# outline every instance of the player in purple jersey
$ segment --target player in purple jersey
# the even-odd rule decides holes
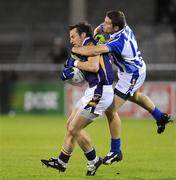
[[[118,129],[113,135],[117,137],[114,141],[111,142],[111,150],[104,159],[104,164],[111,164],[118,155],[117,151],[112,149],[118,149],[120,152],[120,132],[121,128],[119,116],[114,115],[117,110],[128,100],[132,101],[145,109],[153,116],[156,121],[157,127],[157,133],[161,133],[164,132],[167,123],[171,122],[169,115],[160,111],[151,100],[151,99],[139,91],[139,89],[142,85],[145,79],[146,75],[146,67],[138,47],[136,39],[133,32],[130,28],[126,23],[126,20],[123,12],[117,11],[112,10],[107,12],[105,19],[103,24],[96,28],[95,33],[99,33],[102,34],[106,33],[110,34],[110,39],[103,44],[86,47],[73,47],[72,50],[75,53],[87,56],[92,56],[110,52],[116,65],[118,70],[118,81],[115,87],[114,92],[114,100],[112,106],[108,110],[109,114],[113,120],[117,118],[116,122],[119,122]],[[99,38],[103,37],[99,35]]]
[[[76,59],[70,58],[66,61],[64,70],[61,77],[63,81],[64,80],[71,79],[73,74],[72,73],[72,67],[76,67],[80,69],[85,71],[85,76],[89,86],[86,90],[84,95],[76,105],[68,119],[64,142],[61,153],[60,153],[58,158],[52,158],[48,160],[41,160],[44,165],[54,168],[62,172],[66,170],[68,162],[75,145],[76,140],[83,151],[88,161],[87,166],[87,176],[94,176],[96,171],[103,162],[102,158],[96,156],[96,152],[94,147],[91,142],[90,138],[84,129],[88,125],[97,117],[103,113],[112,103],[113,99],[113,90],[112,86],[113,80],[113,73],[110,58],[106,55],[99,55],[91,57],[84,57],[80,56]],[[95,42],[91,35],[93,35],[90,24],[85,23],[78,23],[70,27],[70,42],[74,47],[85,46],[95,44]]]

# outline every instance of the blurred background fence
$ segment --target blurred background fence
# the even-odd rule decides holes
[[[59,76],[62,65],[68,56],[70,50],[68,30],[68,25],[84,20],[88,21],[94,28],[103,21],[107,10],[113,9],[122,10],[126,15],[127,22],[132,28],[136,35],[142,55],[147,65],[147,76],[146,81],[150,84],[146,87],[149,93],[154,92],[153,98],[161,107],[161,102],[166,105],[172,107],[168,109],[163,105],[163,111],[176,112],[176,86],[175,88],[176,77],[176,0],[136,0],[135,2],[128,0],[111,0],[107,1],[103,0],[49,0],[44,0],[40,1],[32,0],[0,0],[0,114],[8,114],[12,115],[20,113],[39,113],[61,114],[68,113],[71,108],[67,102],[75,102],[78,98],[78,92],[82,90],[66,85],[60,80]],[[133,109],[133,115],[140,115]],[[159,89],[153,88],[156,83]],[[132,115],[127,112],[125,115]]]

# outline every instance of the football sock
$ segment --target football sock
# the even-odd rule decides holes
[[[121,146],[120,138],[116,139],[111,139],[111,150],[109,151],[117,153],[117,155],[120,151],[120,144]]]
[[[162,114],[160,110],[156,107],[155,107],[154,111],[152,113],[153,116],[156,121],[157,121],[161,120]]]
[[[65,163],[67,163],[68,162],[71,155],[71,153],[70,153],[65,150],[64,149],[63,147],[62,150],[58,158]]]
[[[89,151],[85,152],[85,155],[88,161],[91,161],[95,159],[96,157],[96,152],[94,148],[91,148]]]

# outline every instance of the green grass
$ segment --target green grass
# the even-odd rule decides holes
[[[132,180],[153,179],[165,179],[172,180],[176,179],[176,126],[173,124],[169,124],[164,134],[158,135],[156,132],[156,126],[154,120],[123,120],[122,125],[123,129],[122,134],[122,149],[124,156],[123,161],[107,166],[101,166],[95,177],[85,177],[86,167],[86,160],[82,152],[77,145],[71,159],[67,171],[64,173],[60,173],[53,169],[42,166],[39,160],[45,158],[56,157],[60,151],[63,142],[66,120],[64,117],[48,116],[17,116],[13,118],[2,116],[0,118],[0,179],[29,180],[52,180],[56,179],[63,180],[99,179],[103,180],[126,179]],[[109,151],[109,133],[105,119],[99,119],[86,128],[99,155],[103,156]]]

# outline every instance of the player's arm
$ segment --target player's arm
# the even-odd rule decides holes
[[[104,32],[104,23],[102,23],[94,29],[94,36],[97,34],[103,34]]]
[[[97,34],[102,34],[103,33],[101,29],[101,25],[100,25],[96,27],[94,31],[94,36]]]
[[[109,51],[109,49],[106,45],[102,44],[100,45],[95,45],[97,46],[93,45],[89,46],[75,47],[72,48],[72,52],[78,54],[80,54],[86,56],[94,56],[99,55],[104,53],[108,53]]]
[[[68,59],[67,60],[65,63],[65,67],[76,67],[82,70],[92,72],[97,72],[99,69],[99,63],[100,57],[99,55],[97,56],[87,57],[87,61],[81,61],[79,58],[75,59],[71,57]]]
[[[94,72],[98,72],[99,68],[99,61],[100,57],[99,55],[97,56],[88,57],[88,61],[82,62],[83,61],[78,61],[77,65],[75,66],[78,68],[85,71]]]

